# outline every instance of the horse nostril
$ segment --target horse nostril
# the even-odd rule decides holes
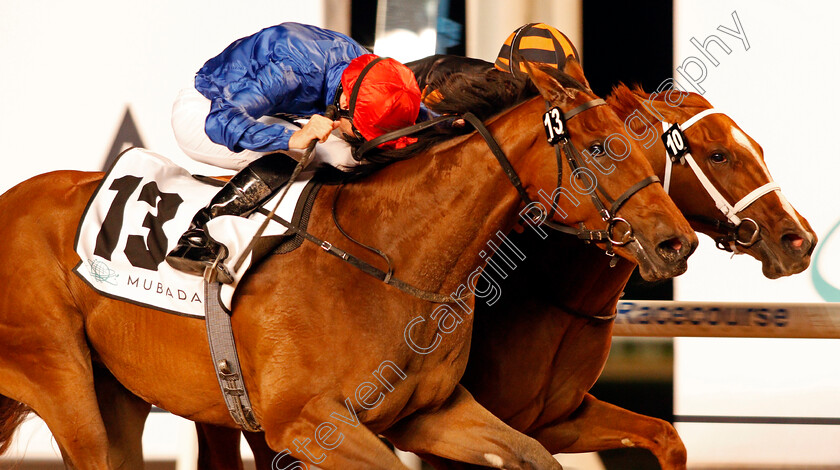
[[[670,241],[671,250],[672,249],[675,251],[679,252],[683,246],[682,241],[677,238],[675,238]]]
[[[679,258],[683,247],[683,241],[678,237],[673,237],[662,242],[657,245],[657,252],[663,259],[671,261],[675,260]]]
[[[782,236],[782,246],[791,252],[795,254],[807,252],[810,248],[811,243],[808,240],[797,233],[789,233]]]
[[[795,248],[800,248],[805,240],[803,238],[797,235],[785,235],[786,241]]]

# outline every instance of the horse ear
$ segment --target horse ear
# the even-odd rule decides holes
[[[591,90],[591,88],[584,74],[582,67],[578,61],[572,56],[567,56],[563,72],[572,77],[577,80],[587,88]]]
[[[537,64],[524,60],[521,61],[524,66],[527,74],[535,85],[544,99],[550,103],[555,103],[562,104],[569,103],[574,99],[575,95],[572,89],[565,87],[545,69]]]

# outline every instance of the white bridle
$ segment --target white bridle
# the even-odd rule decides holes
[[[780,186],[772,180],[750,192],[733,205],[728,202],[703,172],[689,151],[682,156],[682,162],[690,167],[708,194],[714,201],[715,205],[726,217],[728,221],[737,226],[741,223],[741,219],[737,215],[761,197],[775,191],[781,191]],[[714,109],[705,109],[678,126],[683,133],[691,126],[703,118],[713,114],[724,114]],[[666,157],[664,181],[663,185],[666,193],[669,193],[669,189],[673,164],[672,156],[668,153]],[[663,136],[674,124],[663,121]]]

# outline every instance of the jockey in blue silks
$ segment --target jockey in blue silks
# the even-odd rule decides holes
[[[182,271],[201,274],[220,257],[224,258],[223,248],[206,234],[204,226],[210,219],[222,215],[244,215],[257,207],[287,180],[294,163],[287,155],[275,152],[306,148],[313,138],[324,143],[335,131],[367,140],[416,123],[420,112],[420,93],[414,74],[398,61],[376,57],[344,34],[312,26],[284,22],[235,41],[219,54],[206,62],[196,75],[194,87],[182,90],[173,107],[172,124],[177,143],[188,156],[204,163],[239,171],[194,218],[190,227],[167,257],[167,263]],[[343,170],[359,164],[352,158],[349,145],[341,139],[332,139],[347,148],[327,163]],[[300,128],[276,118],[277,113],[312,117]],[[412,142],[411,138],[402,137],[379,146],[386,149],[401,148]],[[336,105],[341,117],[334,120],[322,115],[330,105]],[[231,281],[220,275],[221,282]]]

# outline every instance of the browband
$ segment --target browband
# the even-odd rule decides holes
[[[730,204],[704,173],[689,151],[683,157],[683,162],[689,166],[714,202],[716,207],[726,216],[727,220],[736,226],[740,224],[742,220],[736,215],[761,197],[772,192],[781,190],[779,185],[772,180],[752,191],[734,204]],[[684,131],[705,117],[711,115],[724,113],[711,108],[694,115],[679,126],[680,130]],[[673,163],[670,156],[666,155],[665,168],[665,180],[663,185],[665,192],[669,193]],[[668,130],[672,124],[662,120],[663,132]]]
[[[564,119],[568,120],[580,113],[594,107],[608,104],[604,100],[599,98],[588,101],[565,113],[564,114]]]

